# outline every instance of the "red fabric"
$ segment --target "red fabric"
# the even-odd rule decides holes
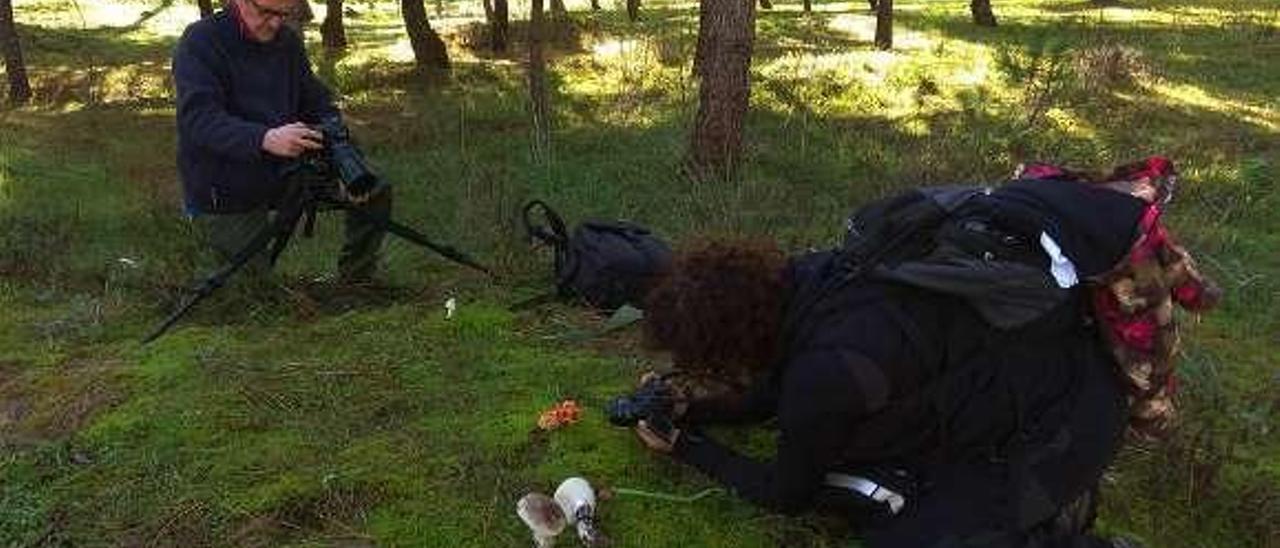
[[[1178,387],[1173,363],[1179,335],[1170,310],[1170,301],[1192,311],[1205,310],[1215,305],[1221,297],[1221,290],[1198,273],[1189,254],[1177,244],[1161,221],[1164,206],[1172,193],[1176,175],[1172,162],[1165,157],[1155,156],[1138,162],[1121,166],[1104,176],[1089,175],[1048,164],[1032,164],[1023,168],[1018,175],[1025,179],[1064,179],[1099,185],[1140,198],[1148,204],[1138,223],[1137,233],[1129,253],[1112,271],[1096,280],[1091,290],[1095,316],[1130,387],[1131,425],[1137,434],[1156,438],[1166,430],[1174,414],[1173,395]]]

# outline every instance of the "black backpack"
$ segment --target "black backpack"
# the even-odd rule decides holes
[[[1017,346],[1015,358],[992,358],[991,351],[1003,356],[1012,341],[1032,341],[1057,335],[1064,326],[1078,324],[1071,292],[1057,285],[1046,271],[1045,257],[1033,235],[1045,219],[1026,212],[1002,206],[985,187],[938,187],[914,189],[866,204],[848,218],[844,243],[825,257],[814,257],[816,279],[798,289],[785,321],[788,345],[820,326],[820,317],[807,317],[818,302],[861,278],[881,280],[962,298],[972,306],[990,328],[962,327],[982,339],[983,353],[947,365],[946,371],[913,393],[900,397],[858,424],[858,434],[846,449],[855,463],[904,463],[922,465],[937,459],[965,459],[979,455],[1009,459],[1009,491],[1020,526],[1027,527],[1053,515],[1057,508],[1043,495],[1039,475],[1046,464],[1067,457],[1066,448],[1075,446],[1062,423],[1075,404],[1080,387],[1073,386],[1055,401],[1036,401],[1036,414],[1030,417],[1031,407],[1013,395],[1010,402],[969,396],[985,389],[1025,395],[1027,378],[1009,374],[1011,369],[1036,357],[1036,344]],[[894,319],[919,352],[932,355],[908,310],[893,309]],[[991,438],[991,427],[1013,415],[1015,435],[1007,438]],[[910,497],[916,485],[908,478],[888,478],[882,483]],[[1097,354],[1090,346],[1080,348],[1081,357]]]
[[[835,252],[836,267],[821,284],[800,291],[790,308],[785,323],[788,340],[802,317],[818,301],[859,277],[891,281],[964,298],[994,327],[1007,331],[1030,324],[1065,302],[1068,295],[1047,272],[1039,245],[1028,236],[1044,219],[999,206],[991,197],[992,189],[975,186],[922,187],[871,202],[858,209],[847,219],[845,241]]]
[[[579,299],[594,307],[611,311],[627,303],[639,309],[656,276],[669,267],[672,255],[669,245],[645,227],[627,221],[587,220],[569,232],[563,218],[543,202],[535,199],[524,206],[522,216],[528,236],[548,244],[554,249],[554,269],[556,292],[562,298]],[[546,224],[536,224],[531,218],[535,209],[540,209]]]

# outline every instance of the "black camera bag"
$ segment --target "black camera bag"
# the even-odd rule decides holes
[[[554,251],[554,273],[557,294],[562,298],[579,299],[599,309],[612,310],[626,304],[641,308],[645,295],[651,286],[654,277],[670,265],[672,253],[667,243],[653,234],[648,228],[627,221],[587,220],[569,232],[563,219],[543,201],[533,200],[523,207],[523,221],[529,237],[550,245]],[[546,225],[534,223],[531,218],[536,208],[541,210]]]

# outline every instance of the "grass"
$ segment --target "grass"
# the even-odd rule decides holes
[[[573,31],[562,33],[551,62],[555,123],[551,161],[533,161],[520,58],[476,50],[479,4],[428,3],[434,24],[447,35],[457,66],[448,82],[430,86],[416,80],[394,6],[362,2],[348,19],[353,51],[333,59],[312,48],[318,70],[338,93],[359,141],[381,173],[396,184],[396,217],[472,252],[501,274],[491,283],[398,240],[387,246],[385,277],[402,289],[386,298],[363,300],[314,293],[306,280],[333,270],[340,222],[323,218],[315,239],[297,241],[278,268],[285,295],[264,301],[232,288],[206,303],[174,332],[147,348],[135,342],[170,310],[182,289],[207,266],[179,213],[167,54],[196,9],[186,3],[19,0],[15,8],[37,98],[32,105],[0,111],[0,480],[0,545],[517,545],[529,539],[512,512],[519,495],[580,473],[599,485],[689,494],[710,486],[706,478],[644,452],[629,434],[606,426],[600,405],[663,359],[640,350],[632,330],[581,340],[601,319],[562,305],[513,314],[505,305],[544,289],[550,257],[527,249],[514,214],[526,198],[546,198],[570,217],[625,217],[649,224],[675,241],[701,234],[768,234],[794,249],[834,243],[844,214],[866,199],[911,184],[1000,180],[1022,161],[1045,159],[1098,167],[1158,152],[1177,160],[1185,181],[1171,224],[1229,293],[1219,312],[1187,321],[1183,366],[1183,428],[1167,445],[1126,450],[1106,479],[1102,528],[1164,546],[1280,546],[1280,445],[1274,432],[1280,399],[1277,373],[1280,219],[1275,172],[1280,161],[1279,11],[1262,3],[1226,0],[1154,0],[1095,9],[1086,2],[1013,0],[996,5],[1001,28],[971,26],[964,1],[899,2],[894,52],[871,48],[872,20],[860,3],[818,2],[809,16],[790,3],[759,13],[746,158],[740,182],[691,186],[678,171],[697,97],[688,69],[697,29],[694,4],[654,1],[634,24],[615,5],[595,14],[573,1]],[[842,525],[815,516],[782,519],[720,494],[688,505],[619,496],[602,504],[604,529],[623,546],[852,545]],[[532,430],[538,412],[563,398],[576,398],[587,408],[583,422],[546,435]],[[768,447],[769,431],[724,433],[740,445]],[[446,320],[442,303],[451,296],[460,301],[458,316]],[[1054,82],[1035,76],[1054,66],[1063,72]]]

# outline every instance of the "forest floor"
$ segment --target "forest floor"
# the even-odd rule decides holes
[[[1228,294],[1218,312],[1186,320],[1181,363],[1182,428],[1167,444],[1127,448],[1104,480],[1100,528],[1160,546],[1280,546],[1280,373],[1280,229],[1280,7],[1246,0],[1125,0],[1100,8],[1078,0],[996,1],[999,28],[976,27],[961,0],[898,1],[893,51],[873,48],[874,18],[862,3],[816,1],[813,14],[787,2],[758,13],[744,163],[739,181],[692,185],[679,170],[698,96],[690,68],[697,27],[696,4],[654,1],[631,23],[619,6],[569,2],[570,21],[557,30],[549,66],[554,126],[549,159],[534,159],[523,67],[523,22],[516,21],[511,55],[487,53],[480,4],[428,3],[434,26],[444,34],[456,67],[445,82],[416,77],[394,2],[348,2],[349,53],[324,56],[314,23],[307,33],[317,71],[339,97],[356,138],[377,170],[396,186],[396,218],[473,254],[499,273],[492,281],[402,241],[389,241],[382,270],[391,290],[349,296],[313,279],[333,272],[341,219],[322,217],[314,238],[296,240],[277,267],[278,288],[264,298],[234,286],[222,290],[155,344],[138,343],[208,267],[180,210],[169,55],[183,27],[198,17],[194,5],[134,0],[16,0],[16,16],[36,94],[31,105],[0,110],[0,529],[0,546],[182,545],[517,546],[530,541],[513,505],[528,490],[550,491],[564,477],[581,474],[597,485],[688,495],[711,486],[707,478],[645,451],[630,433],[607,425],[600,407],[664,359],[641,348],[635,327],[600,333],[605,318],[559,303],[512,313],[507,305],[548,289],[551,256],[528,246],[516,217],[524,200],[544,198],[573,220],[590,216],[635,219],[676,242],[707,235],[768,235],[792,250],[835,245],[846,214],[862,202],[909,185],[1003,181],[1021,161],[1044,160],[1100,168],[1158,153],[1176,160],[1183,180],[1169,223]],[[721,493],[686,504],[618,495],[602,504],[602,527],[622,546],[851,546],[857,541],[840,523],[816,516],[779,517]],[[585,407],[581,422],[546,434],[534,429],[538,412],[568,397]],[[773,432],[763,428],[719,434],[758,455],[768,455]]]

